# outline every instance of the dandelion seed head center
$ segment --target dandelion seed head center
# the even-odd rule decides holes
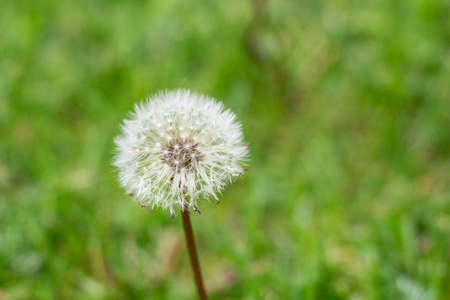
[[[196,164],[200,163],[201,157],[202,159],[202,154],[199,149],[199,145],[195,141],[181,137],[176,137],[169,140],[161,145],[161,150],[160,158],[162,162],[166,164],[170,167],[176,172],[187,171],[191,171]]]

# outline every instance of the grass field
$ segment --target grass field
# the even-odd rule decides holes
[[[242,123],[251,151],[250,173],[227,189],[218,205],[202,204],[202,214],[191,216],[210,299],[450,299],[450,2],[442,0],[230,1],[110,1],[0,0],[0,299],[196,299],[196,294],[184,241],[180,215],[173,220],[167,212],[140,208],[119,186],[111,162],[114,149],[113,138],[120,132],[119,124],[139,100],[162,89],[184,88],[214,96],[235,112]]]

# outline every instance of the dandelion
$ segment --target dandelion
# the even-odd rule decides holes
[[[116,138],[117,152],[113,163],[119,171],[119,181],[129,194],[135,197],[144,207],[169,209],[172,219],[177,208],[181,210],[187,245],[198,293],[200,299],[207,299],[202,277],[189,214],[189,207],[200,214],[197,203],[201,200],[215,199],[219,203],[218,196],[227,184],[248,170],[243,168],[248,152],[248,146],[244,145],[243,136],[240,123],[237,123],[235,114],[224,108],[223,104],[209,97],[182,90],[178,90],[158,94],[137,105],[130,120],[125,120],[122,126],[122,134]]]
[[[117,152],[114,163],[118,170],[120,184],[145,207],[168,209],[173,217],[177,207],[183,210],[187,207],[199,212],[198,201],[213,199],[219,202],[218,196],[227,184],[247,170],[242,167],[247,155],[247,148],[244,144],[241,126],[236,120],[235,114],[224,108],[223,104],[209,97],[195,94],[185,90],[178,90],[158,94],[137,105],[130,120],[125,120],[122,126],[122,135],[116,138]]]

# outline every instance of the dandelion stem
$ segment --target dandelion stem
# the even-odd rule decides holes
[[[196,246],[190,219],[190,212],[185,206],[182,210],[182,214],[183,224],[187,245],[188,250],[193,271],[197,289],[198,294],[200,300],[208,300],[202,277],[200,268]]]

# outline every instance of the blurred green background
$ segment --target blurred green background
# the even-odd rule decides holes
[[[180,215],[172,220],[167,212],[143,209],[121,190],[110,164],[114,150],[113,139],[134,103],[162,89],[186,88],[215,97],[232,109],[242,122],[251,152],[250,173],[227,189],[218,205],[206,204],[200,207],[203,213],[192,217],[207,288],[212,299],[450,299],[450,2],[443,0],[402,0],[204,1],[108,1],[4,0],[0,2],[0,299],[196,299],[196,294],[184,241]]]

